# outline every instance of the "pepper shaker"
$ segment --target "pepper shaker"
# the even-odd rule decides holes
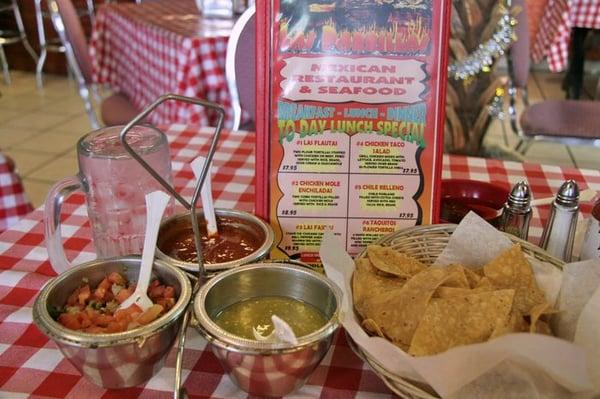
[[[503,207],[502,213],[500,217],[498,229],[518,237],[526,241],[528,237],[529,226],[532,212],[531,207],[531,195],[529,187],[526,182],[522,181],[516,184],[511,191],[507,200]]]
[[[575,181],[569,180],[562,184],[556,197],[552,204],[551,212],[541,238],[540,246],[552,255],[567,262],[571,260],[577,220],[579,209],[579,189]]]

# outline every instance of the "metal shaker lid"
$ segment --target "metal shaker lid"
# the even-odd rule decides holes
[[[510,193],[508,198],[507,205],[511,208],[516,209],[520,209],[524,210],[530,207],[531,198],[531,194],[530,189],[527,183],[523,181],[520,181],[513,187]]]
[[[578,205],[579,199],[579,189],[577,183],[573,180],[568,180],[562,184],[560,188],[556,197],[555,201],[558,205],[567,206],[574,206]]]

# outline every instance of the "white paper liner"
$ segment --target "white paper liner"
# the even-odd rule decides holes
[[[532,266],[539,285],[545,292],[549,302],[555,304],[563,313],[552,322],[559,332],[574,331],[576,344],[556,337],[524,333],[508,334],[484,343],[458,347],[434,356],[414,358],[383,338],[370,336],[364,332],[353,309],[351,285],[354,263],[338,239],[331,233],[325,233],[320,254],[327,276],[343,290],[342,323],[348,333],[361,349],[377,360],[388,372],[410,379],[426,382],[442,397],[471,398],[536,398],[591,397],[600,392],[600,272],[600,261],[587,261],[583,266],[576,264],[568,265],[563,273],[551,265],[536,260]],[[446,248],[434,264],[444,266],[455,262],[479,268],[512,245],[509,239],[475,214],[468,214],[453,233]],[[589,276],[599,276],[596,280]]]

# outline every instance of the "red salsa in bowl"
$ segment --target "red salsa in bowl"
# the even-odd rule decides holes
[[[487,182],[463,179],[444,179],[441,184],[441,203],[440,222],[445,223],[459,223],[468,212],[473,211],[495,226],[500,216],[504,204],[507,200],[509,193],[508,189]]]
[[[255,216],[241,211],[216,209],[216,217],[218,234],[212,238],[208,236],[205,221],[200,211],[198,217],[201,237],[204,263],[207,270],[216,270],[225,269],[258,260],[266,255],[270,249],[273,242],[273,233],[271,227]],[[191,221],[190,214],[179,214],[164,221],[159,232],[159,237],[157,243],[159,257],[187,270],[193,272],[197,271],[197,253]]]
[[[238,218],[224,217],[217,219],[218,235],[209,237],[205,224],[200,224],[200,230],[203,249],[203,259],[206,264],[217,264],[237,260],[252,254],[263,244],[265,239],[264,235]],[[173,234],[159,244],[162,251],[167,255],[186,262],[197,262],[197,253],[192,226],[190,225]]]

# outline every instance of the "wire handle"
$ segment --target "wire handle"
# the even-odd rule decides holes
[[[222,129],[225,115],[225,110],[219,105],[205,100],[173,94],[166,94],[161,96],[139,114],[124,127],[120,134],[120,140],[122,144],[132,157],[146,169],[167,191],[173,195],[180,204],[190,211],[192,224],[198,256],[198,281],[201,281],[204,271],[204,266],[202,252],[202,246],[197,215],[190,210],[195,209],[200,196],[201,189],[210,167]],[[130,130],[144,119],[161,104],[168,101],[177,101],[201,106],[212,109],[218,114],[217,125],[206,157],[206,161],[196,185],[190,204],[131,147],[127,141],[127,135]],[[194,292],[198,289],[195,285]]]
[[[200,231],[196,209],[197,203],[200,197],[201,189],[208,174],[221,132],[225,115],[225,109],[217,104],[205,100],[173,94],[163,94],[126,125],[120,133],[120,141],[129,154],[147,171],[183,206],[190,211],[191,221],[197,253],[198,265],[197,279],[192,291],[192,301],[202,283],[205,272]],[[218,116],[217,123],[203,168],[197,182],[190,204],[127,143],[127,134],[134,126],[138,125],[153,111],[160,105],[168,101],[177,101],[205,107],[214,110]],[[178,339],[178,349],[175,382],[175,399],[186,396],[185,390],[182,386],[181,372],[182,372],[183,351],[185,344],[185,335],[191,314],[191,308],[185,314]]]

